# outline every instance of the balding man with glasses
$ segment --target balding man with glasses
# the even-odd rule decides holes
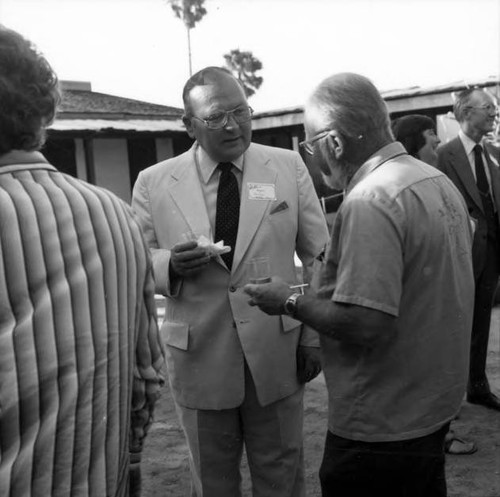
[[[471,88],[458,94],[454,106],[454,114],[460,125],[459,135],[438,149],[438,168],[448,175],[463,195],[470,214],[476,225],[472,253],[475,281],[475,298],[470,355],[469,379],[467,389],[467,399],[469,403],[478,404],[500,411],[500,400],[491,390],[486,374],[486,365],[491,313],[500,270],[500,240],[499,225],[500,191],[499,151],[490,145],[483,137],[493,131],[498,113],[498,108],[494,99],[487,91],[479,88]]]
[[[272,274],[278,274],[291,286],[298,284],[294,262],[294,252],[301,258],[306,275],[327,241],[326,223],[308,171],[298,153],[251,143],[251,110],[241,85],[227,70],[209,66],[187,80],[183,93],[185,112],[183,120],[189,135],[197,140],[188,152],[142,171],[134,188],[133,204],[152,252],[157,292],[166,296],[166,315],[161,331],[166,347],[169,378],[180,419],[188,442],[192,480],[192,494],[199,497],[237,497],[241,495],[240,461],[245,447],[252,478],[253,496],[296,497],[305,496],[302,446],[303,386],[320,372],[316,333],[288,316],[269,316],[249,304],[242,288],[251,278],[249,261],[266,256]],[[204,245],[208,242],[223,243],[229,249]]]
[[[408,155],[400,142],[394,142],[385,103],[379,92],[367,78],[352,72],[332,75],[317,86],[305,107],[306,152],[312,153],[330,187],[345,190],[345,196],[336,216],[328,249],[316,266],[312,284],[315,291],[292,299],[291,290],[278,277],[266,284],[245,286],[251,303],[271,315],[289,314],[317,330],[321,337],[322,361],[329,401],[328,428],[320,476],[323,497],[446,497],[444,441],[449,424],[459,409],[465,390],[473,304],[472,231],[464,201],[450,180],[435,168]]]

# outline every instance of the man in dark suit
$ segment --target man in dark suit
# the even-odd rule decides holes
[[[484,136],[493,130],[498,111],[496,103],[492,96],[482,89],[475,88],[465,90],[459,94],[454,105],[454,114],[461,128],[457,137],[438,149],[438,168],[448,175],[463,195],[476,226],[472,252],[476,289],[471,344],[469,378],[467,390],[467,399],[469,403],[480,404],[493,409],[500,410],[500,399],[492,393],[485,373],[492,305],[500,271],[499,254],[500,244],[499,221],[500,199],[500,176],[498,151],[485,142]]]

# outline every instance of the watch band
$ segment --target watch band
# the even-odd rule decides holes
[[[298,298],[303,294],[299,293],[293,293],[293,294],[289,296],[286,300],[284,304],[284,309],[286,314],[292,317],[296,317],[297,307],[297,302]]]

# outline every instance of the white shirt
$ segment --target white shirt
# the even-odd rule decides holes
[[[475,180],[477,181],[476,175],[475,162],[474,148],[476,145],[480,145],[482,149],[482,155],[485,171],[489,186],[490,194],[492,194],[491,185],[491,178],[487,160],[484,151],[484,145],[481,140],[481,142],[477,143],[468,136],[460,129],[458,135],[463,145]]]

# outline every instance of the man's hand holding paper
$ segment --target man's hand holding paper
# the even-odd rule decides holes
[[[171,250],[170,269],[174,276],[181,277],[187,277],[192,276],[200,272],[209,264],[211,259],[216,256],[230,251],[231,248],[223,245],[223,241],[214,243],[201,234],[197,239],[176,244]]]

